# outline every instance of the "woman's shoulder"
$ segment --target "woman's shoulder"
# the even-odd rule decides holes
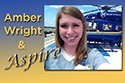
[[[95,57],[98,56],[103,56],[97,48],[91,48],[93,49],[89,49],[87,52],[87,56]]]
[[[108,63],[107,59],[105,59],[101,52],[97,49],[95,48],[91,49],[90,48],[87,52],[87,56],[86,63],[87,64],[91,65],[92,69],[97,69],[100,65],[104,63]]]
[[[90,49],[86,52],[89,53],[98,52],[98,49],[97,48],[93,48],[91,49]]]

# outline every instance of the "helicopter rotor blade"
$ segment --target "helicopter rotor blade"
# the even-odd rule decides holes
[[[97,11],[102,9],[95,9],[97,10],[93,10],[82,13],[84,14]]]
[[[121,6],[119,5],[115,5],[109,8],[112,9],[118,7],[116,6]]]
[[[119,10],[114,9],[118,6],[122,6],[120,5],[116,5],[112,6],[110,10],[115,10],[113,11],[122,12]]]
[[[85,12],[82,13],[84,14],[97,11],[100,10],[102,10],[108,12],[108,10],[114,10],[112,11],[122,12],[120,11],[115,9],[115,7],[119,6],[121,5],[111,5],[113,6],[109,5],[91,5],[97,7],[98,7],[98,9]]]
[[[116,6],[111,6],[114,8],[118,6],[121,6],[119,5],[114,5]]]
[[[121,11],[113,9],[109,9],[111,10],[118,11],[116,12],[121,12]]]

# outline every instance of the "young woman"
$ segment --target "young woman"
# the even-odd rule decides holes
[[[63,6],[58,12],[56,18],[56,31],[55,36],[56,48],[60,48],[61,49],[57,56],[59,56],[59,57],[55,59],[53,56],[53,52],[51,52],[48,56],[46,61],[45,62],[45,69],[48,70],[70,70],[79,69],[83,70],[87,68],[88,69],[94,70],[99,69],[103,69],[106,64],[106,67],[109,63],[108,62],[103,56],[97,49],[89,49],[87,46],[86,29],[86,22],[84,18],[82,12],[81,14],[80,10],[75,7],[71,6]]]

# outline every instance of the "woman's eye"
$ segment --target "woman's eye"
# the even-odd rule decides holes
[[[59,27],[65,28],[68,26],[66,25],[62,25]]]
[[[72,25],[75,27],[76,27],[80,26],[77,24]]]

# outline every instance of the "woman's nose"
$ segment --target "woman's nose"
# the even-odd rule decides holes
[[[67,34],[73,34],[74,32],[73,28],[69,26],[67,32]]]

